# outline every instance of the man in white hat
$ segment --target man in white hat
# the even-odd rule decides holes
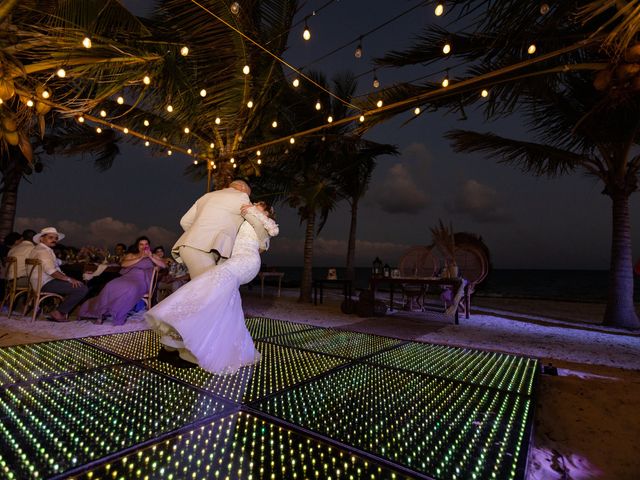
[[[54,293],[64,296],[64,300],[59,305],[57,309],[50,314],[51,319],[56,321],[63,322],[68,320],[68,313],[88,294],[88,287],[83,283],[64,274],[59,268],[56,261],[56,256],[53,249],[57,242],[65,237],[65,235],[57,231],[55,227],[46,227],[33,237],[35,245],[29,257],[41,260],[43,267],[43,274],[41,292]],[[31,278],[32,285],[36,288],[38,286],[33,284],[38,278]]]

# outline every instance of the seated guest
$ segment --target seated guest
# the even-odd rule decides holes
[[[65,235],[57,231],[55,227],[46,227],[33,237],[35,245],[28,257],[38,259],[43,263],[43,274],[41,292],[54,293],[62,295],[64,299],[50,315],[50,319],[60,322],[68,321],[68,316],[71,311],[86,295],[88,291],[87,287],[81,282],[68,276],[61,271],[57,264],[55,255],[53,249],[59,240],[63,239]],[[34,275],[31,279],[32,285],[37,289],[37,285],[33,285],[38,279]]]
[[[168,270],[159,272],[157,295],[157,299],[159,302],[175,291],[190,280],[190,277],[187,268],[184,264],[173,261],[169,266]]]
[[[127,246],[123,243],[117,243],[114,249],[114,261],[118,263],[122,260],[127,252]]]
[[[88,300],[80,307],[79,314],[81,318],[95,319],[96,323],[101,323],[110,314],[114,325],[123,325],[129,312],[149,289],[154,267],[163,268],[167,267],[164,262],[151,253],[149,238],[140,236],[135,242],[135,253],[127,253],[121,261],[122,268],[120,272],[121,276],[107,283],[97,296]]]
[[[15,232],[11,232],[5,237],[3,241],[0,245],[0,258],[4,263],[4,259],[8,256],[8,252],[11,248],[19,243],[22,239],[21,233]]]
[[[17,261],[17,286],[22,287],[27,287],[27,272],[25,264],[25,259],[29,257],[29,255],[35,246],[33,239],[36,233],[34,230],[28,229],[23,231],[22,236],[22,241],[13,246],[9,251],[7,256],[15,257]],[[8,279],[12,279],[7,276]]]
[[[166,257],[165,251],[163,246],[158,246],[153,249],[153,254],[157,257],[161,259],[166,265],[167,266],[171,264],[173,260],[169,257]]]

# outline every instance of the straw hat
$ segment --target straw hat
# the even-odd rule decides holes
[[[36,234],[33,238],[33,242],[37,244],[38,243],[39,243],[42,236],[45,235],[50,234],[54,234],[58,235],[58,240],[61,240],[65,238],[65,234],[58,232],[56,228],[54,227],[46,227],[41,230],[40,233]]]

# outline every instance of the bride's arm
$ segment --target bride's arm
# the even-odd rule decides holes
[[[243,213],[242,214],[245,220],[250,223],[256,232],[261,250],[267,250],[269,247],[269,239],[279,234],[279,230],[278,226],[273,219],[270,218],[261,211],[256,206],[252,206],[247,208],[243,208]]]

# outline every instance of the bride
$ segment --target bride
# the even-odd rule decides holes
[[[159,358],[164,359],[177,366],[186,366],[184,361],[195,363],[207,371],[217,374],[231,374],[243,366],[255,363],[260,360],[260,354],[255,348],[251,337],[245,325],[239,286],[252,280],[260,270],[261,262],[258,238],[251,224],[244,220],[239,229],[230,258],[192,280],[145,313],[145,319],[152,328],[161,335],[162,350]],[[273,210],[264,202],[259,202],[242,208],[243,215],[253,215],[260,220],[272,238],[280,232],[273,218]],[[177,358],[176,351],[182,361]]]

